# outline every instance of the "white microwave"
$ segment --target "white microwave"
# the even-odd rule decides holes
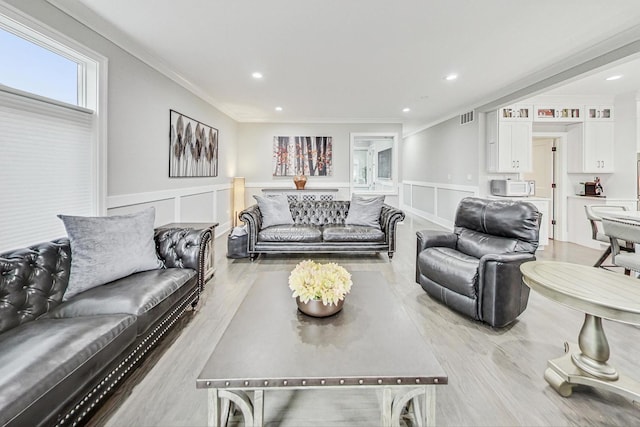
[[[525,181],[515,180],[499,179],[499,180],[490,180],[490,191],[492,195],[512,197],[526,197],[535,195],[535,181]]]

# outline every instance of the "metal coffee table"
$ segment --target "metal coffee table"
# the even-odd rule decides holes
[[[434,425],[436,386],[447,384],[448,377],[382,276],[375,272],[352,272],[352,279],[354,284],[341,312],[329,318],[312,318],[299,312],[287,284],[289,272],[269,272],[261,275],[252,286],[196,381],[197,388],[208,388],[209,398],[208,425],[226,425],[231,403],[242,412],[246,426],[263,426],[265,392],[271,389],[331,389],[347,387],[382,390],[381,424],[386,426],[399,425],[401,413],[409,407],[420,425]]]

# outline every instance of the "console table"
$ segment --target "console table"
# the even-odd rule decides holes
[[[279,194],[285,194],[287,197],[289,202],[300,201],[330,201],[335,200],[338,192],[338,188],[312,188],[300,190],[284,188],[265,188],[261,190],[267,197]]]
[[[532,289],[548,298],[567,306],[585,313],[585,319],[578,337],[578,345],[565,343],[565,355],[549,361],[544,376],[545,380],[563,397],[571,396],[573,387],[578,384],[600,388],[623,396],[635,402],[640,402],[640,382],[618,373],[616,369],[608,363],[610,352],[609,345],[602,326],[601,318],[632,324],[640,324],[640,281],[622,274],[592,267],[561,262],[543,261],[535,261],[522,264],[520,268],[523,275],[523,282]]]

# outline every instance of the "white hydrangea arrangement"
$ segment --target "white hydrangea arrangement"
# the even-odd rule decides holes
[[[352,285],[351,274],[343,267],[335,263],[320,264],[310,260],[306,260],[299,263],[290,274],[289,279],[289,287],[293,292],[293,298],[299,297],[302,302],[306,303],[310,300],[317,299],[321,299],[324,305],[337,304],[350,290]]]

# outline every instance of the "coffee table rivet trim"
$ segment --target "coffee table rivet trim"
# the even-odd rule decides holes
[[[401,379],[397,379],[397,383],[400,384],[402,383],[402,380]]]
[[[341,385],[345,383],[344,379],[341,379],[339,382]]]
[[[302,383],[303,386],[306,385],[306,380],[303,380]]]
[[[434,378],[434,383],[438,383],[439,382],[438,378]]]
[[[209,382],[208,380],[206,383],[207,386],[210,386],[211,384],[210,380]]]
[[[418,384],[420,383],[420,379],[418,378],[414,381]]]
[[[230,384],[230,383],[228,380],[226,383],[225,381],[225,386],[227,386],[227,388]]]
[[[270,383],[268,381],[264,381],[264,385],[266,386]]]
[[[324,385],[326,381],[324,380],[322,380],[320,381],[321,385]]]
[[[283,384],[285,387],[288,383],[288,381],[286,380],[285,381],[284,379]]]
[[[250,385],[249,384],[249,381],[245,381],[244,384],[246,386]]]
[[[364,382],[361,378],[358,382],[361,386]]]
[[[378,384],[382,384],[383,382],[383,380],[382,379],[378,379],[377,382]]]

